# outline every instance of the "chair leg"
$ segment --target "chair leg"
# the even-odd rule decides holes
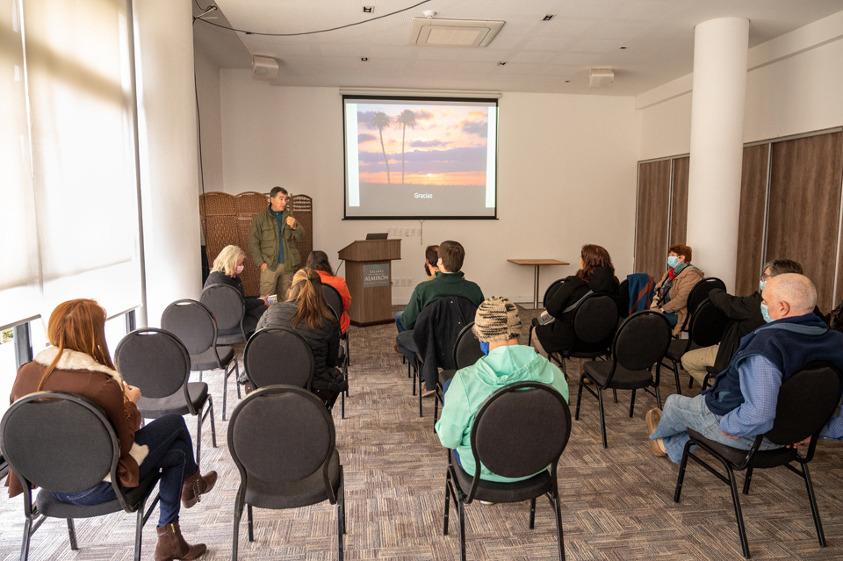
[[[655,392],[657,401],[657,405],[659,409],[662,409],[662,399],[660,393],[660,389],[659,385],[655,385]]]
[[[212,446],[217,449],[217,440],[216,435],[214,414],[213,403],[211,396],[208,396],[208,405],[210,413],[209,413],[211,428],[212,442]]]
[[[73,519],[67,518],[67,523],[69,539],[71,550],[75,551],[78,550],[78,546],[74,523]]]
[[[679,504],[681,497],[681,493],[685,475],[689,453],[692,442],[689,440],[686,444],[683,450],[683,455],[680,464],[674,495],[674,502]]]
[[[629,416],[631,419],[634,415],[634,407],[635,403],[636,391],[634,388],[631,393],[630,407],[629,412]]]
[[[747,467],[743,488],[743,494],[748,496],[750,487],[753,471],[753,467]]]
[[[443,520],[443,535],[448,535],[449,529],[450,493],[450,469],[446,472],[445,495],[445,502]]]
[[[556,520],[558,544],[560,561],[565,561],[564,537],[563,530],[560,501],[560,500],[557,492],[553,500]]]
[[[24,533],[22,542],[20,560],[23,561],[28,561],[30,544],[32,532],[31,533],[32,523],[32,519],[29,517],[27,517],[24,524]]]
[[[458,499],[457,504],[459,513],[460,525],[460,557],[461,561],[466,561],[466,540],[465,517],[465,512],[464,503]]]
[[[612,390],[613,393],[613,397],[614,403],[618,403],[618,401],[617,390],[615,389]]]
[[[423,390],[422,391],[423,385],[423,380],[419,372],[418,381],[418,397],[419,413],[419,417],[423,417],[423,400],[422,396]]]
[[[197,424],[196,447],[196,464],[201,467],[201,456],[202,434],[203,416],[203,412],[204,411],[200,410],[197,415]]]
[[[579,420],[581,401],[584,384],[584,378],[585,377],[581,376],[579,382],[577,394],[577,402],[575,412],[575,420]]]
[[[341,392],[341,419],[345,419],[345,400],[346,394],[345,392]]]
[[[530,530],[535,528],[536,500],[535,497],[531,499],[530,504],[529,526]]]
[[[242,399],[241,390],[241,385],[239,381],[240,380],[239,363],[236,363],[235,381],[235,385],[238,399]]]
[[[434,391],[434,411],[432,420],[432,424],[435,432],[435,427],[438,415],[438,413],[439,397],[438,392]]]
[[[141,554],[143,537],[142,534],[144,522],[144,515],[145,503],[142,503],[137,510],[136,519],[135,539],[134,550],[134,561],[141,561]]]
[[[826,547],[826,541],[822,524],[816,498],[807,463],[801,465],[802,466],[804,478],[811,508],[812,514],[819,543],[821,547]]]
[[[679,364],[675,361],[671,360],[672,368],[674,375],[677,394],[682,395],[680,379],[679,368]]]
[[[249,542],[254,542],[254,536],[253,529],[254,525],[253,520],[253,510],[252,505],[247,505],[247,518],[248,534],[248,538]]]
[[[603,394],[603,389],[598,386],[598,395],[601,429],[603,445],[604,449],[608,447],[607,440],[606,428],[605,423],[605,416]]]
[[[731,467],[724,462],[722,462],[727,472],[732,496],[733,502],[738,528],[739,537],[741,542],[742,552],[745,558],[749,559],[750,555],[740,501],[740,496],[738,492],[735,475]]]
[[[343,487],[344,485],[342,474],[342,471],[340,474],[339,491],[339,495],[337,503],[337,508],[338,556],[338,561],[343,561],[344,557],[344,548],[345,520],[343,499],[344,491]]]
[[[229,374],[227,371],[224,371],[223,377],[224,377],[222,397],[223,397],[222,402],[222,420],[224,421],[226,420],[227,400],[227,386]]]

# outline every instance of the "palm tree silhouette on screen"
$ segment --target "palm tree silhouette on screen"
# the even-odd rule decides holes
[[[414,128],[416,124],[415,114],[412,110],[404,109],[396,120],[402,125],[402,184],[405,184],[405,136],[407,127]]]
[[[383,112],[376,112],[372,117],[371,121],[372,125],[378,128],[381,147],[386,168],[388,184],[391,184],[391,177],[388,159],[385,148],[383,137],[383,129],[389,126],[390,122],[389,116]]]

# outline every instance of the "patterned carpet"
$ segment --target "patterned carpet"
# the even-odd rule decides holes
[[[570,443],[560,462],[559,479],[568,560],[734,560],[741,556],[728,488],[697,466],[689,467],[681,505],[671,502],[677,469],[666,460],[651,456],[645,443],[644,413],[656,403],[653,397],[638,395],[634,420],[627,417],[628,393],[623,391],[618,404],[607,401],[609,450],[601,448],[597,402],[585,394],[581,421],[575,422]],[[431,428],[432,401],[425,403],[425,417],[421,419],[399,356],[392,351],[394,326],[352,328],[352,387],[345,420],[336,419],[339,449],[346,475],[347,519],[346,560],[455,560],[459,558],[457,524],[452,515],[451,535],[443,537],[441,526],[444,491],[445,455]],[[802,480],[785,469],[755,472],[752,495],[742,498],[753,560],[830,560],[843,558],[843,445],[822,442],[812,468],[829,547],[821,550],[817,542]],[[535,530],[528,530],[528,504],[467,506],[468,554],[470,560],[558,560],[552,511],[546,501],[539,503]],[[324,560],[336,558],[336,509],[326,504],[290,511],[255,510],[255,543],[246,541],[245,515],[241,526],[240,559]],[[221,477],[216,489],[192,510],[182,512],[182,527],[187,538],[209,544],[208,560],[230,559],[233,503],[238,476],[225,448],[226,425],[217,414],[218,448],[211,448],[208,433],[203,444],[203,469],[217,469]],[[76,522],[80,551],[70,551],[64,522],[49,519],[33,537],[30,560],[131,560],[134,518],[126,513]],[[0,561],[18,559],[22,527],[21,500],[0,499]],[[144,532],[144,559],[151,559],[155,541],[154,522],[157,512]],[[206,376],[217,404],[221,404],[221,375]],[[572,381],[577,377],[578,365],[570,366]],[[671,391],[672,383],[663,385],[663,397]]]

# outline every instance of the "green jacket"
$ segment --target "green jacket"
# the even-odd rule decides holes
[[[438,297],[447,296],[464,296],[478,307],[484,299],[483,293],[476,283],[465,280],[463,272],[449,273],[437,272],[433,279],[418,284],[415,288],[407,305],[401,314],[401,323],[407,329],[412,329],[422,309],[429,303]]]
[[[463,470],[473,477],[476,468],[470,442],[471,432],[475,416],[487,398],[497,390],[519,382],[532,381],[548,384],[558,391],[567,402],[569,397],[568,385],[561,370],[532,348],[524,345],[500,346],[472,365],[458,370],[447,389],[441,416],[435,427],[440,441],[444,447],[457,450]],[[487,481],[510,482],[528,478],[508,478],[494,474],[485,467],[481,465],[481,478]]]
[[[285,271],[291,272],[299,266],[301,262],[299,250],[293,242],[297,242],[303,239],[304,231],[302,224],[298,222],[296,228],[292,229],[286,226],[286,220],[289,215],[289,211],[285,210],[282,217],[284,227],[280,233],[277,222],[267,206],[266,210],[256,215],[251,222],[249,238],[249,256],[259,265],[266,262],[270,269],[275,270],[278,258],[279,236],[283,236],[284,250],[284,261]]]

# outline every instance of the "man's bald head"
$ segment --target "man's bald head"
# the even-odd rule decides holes
[[[802,274],[787,273],[771,277],[767,282],[762,295],[763,301],[767,304],[771,318],[775,320],[790,317],[805,315],[813,311],[817,301],[817,291],[811,280]]]

